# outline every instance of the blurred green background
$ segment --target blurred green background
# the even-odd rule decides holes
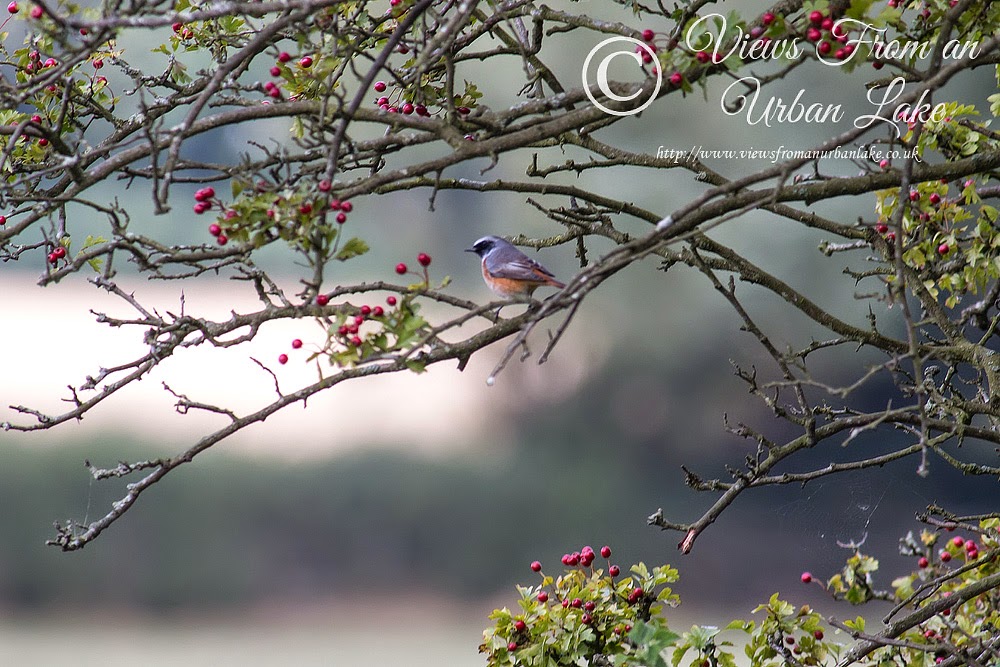
[[[723,416],[755,424],[777,439],[790,432],[752,400],[732,372],[731,359],[771,372],[751,336],[738,332],[739,320],[700,276],[678,267],[663,275],[649,262],[611,280],[586,303],[568,338],[542,368],[511,367],[490,390],[482,383],[500,347],[467,370],[468,382],[434,373],[381,396],[366,419],[332,408],[327,423],[265,434],[252,448],[225,442],[168,476],[92,546],[70,555],[44,545],[54,520],[92,521],[123,493],[121,482],[90,482],[83,460],[100,465],[180,452],[194,442],[189,433],[147,424],[149,409],[170,410],[170,404],[102,408],[103,427],[76,435],[74,424],[32,435],[0,434],[0,664],[160,664],[473,665],[490,608],[515,603],[514,583],[535,583],[527,563],[539,558],[551,574],[563,552],[610,543],[616,562],[672,563],[680,569],[682,606],[673,625],[727,622],[778,590],[797,603],[825,604],[817,589],[797,583],[802,569],[828,577],[849,553],[836,543],[865,540],[865,549],[882,557],[886,583],[910,563],[895,554],[896,539],[917,526],[912,514],[932,501],[959,512],[993,509],[994,481],[965,479],[936,460],[927,479],[916,476],[916,460],[809,484],[747,493],[700,538],[692,555],[683,558],[674,548],[680,536],[649,529],[645,518],[661,506],[670,520],[693,520],[712,500],[685,488],[682,464],[707,477],[723,476],[754,450],[724,431]],[[519,195],[440,193],[431,212],[427,193],[408,192],[355,202],[349,233],[366,237],[374,251],[332,276],[334,282],[391,278],[391,266],[424,250],[434,256],[435,277],[453,276],[453,293],[485,299],[475,260],[461,251],[483,233],[551,235],[559,230]],[[0,389],[0,419],[12,418],[6,405],[24,403],[23,388],[48,382],[51,404],[80,376],[60,374],[59,365],[84,358],[90,371],[116,360],[90,358],[83,337],[61,319],[86,314],[99,294],[80,277],[43,291],[30,286],[43,260],[4,268],[8,296],[38,300],[39,310],[5,308],[0,315],[0,368],[27,359],[44,371],[7,373]],[[720,85],[671,101],[601,133],[600,138],[646,154],[666,148],[809,148],[844,127],[752,127],[719,111]],[[859,323],[868,310],[842,272],[847,256],[818,262],[819,235],[753,212],[713,232],[820,303]],[[591,187],[665,214],[704,187],[679,170],[642,174],[626,170],[552,179]],[[807,66],[774,89],[790,98],[800,87],[855,114],[866,108],[860,78]],[[179,203],[166,217],[133,215],[135,229],[173,243],[207,239],[204,220],[189,214],[187,193],[177,192]],[[783,342],[799,344],[818,332],[772,298],[741,287],[754,314]],[[891,449],[895,438],[882,433],[859,436],[848,450],[829,442],[798,460],[799,470]],[[284,135],[272,122],[245,132],[217,132],[186,147],[219,161],[235,159],[250,138]],[[471,68],[466,76],[487,82],[484,101],[497,108],[510,104],[519,66],[506,73]],[[141,211],[150,208],[145,184],[108,183],[100,194]],[[223,306],[246,285],[204,278],[183,288]],[[521,178],[529,156],[521,153],[481,176],[485,161],[447,175]],[[865,359],[844,351],[821,358],[827,378],[847,380]],[[948,94],[982,106],[990,72],[964,77]],[[839,220],[872,216],[870,197],[816,207]],[[570,81],[589,44],[563,36],[562,75]],[[290,287],[296,282],[289,255],[276,248],[259,259]],[[560,276],[571,276],[577,265],[568,247],[537,256]],[[412,440],[401,417],[423,383],[437,397],[412,418]],[[647,27],[609,3],[574,3],[573,8]],[[868,406],[883,406],[893,388],[873,383],[858,399]],[[102,222],[80,213],[71,230],[75,237],[100,230]],[[712,164],[734,177],[763,167],[759,162]],[[473,406],[469,418],[450,424],[457,402]],[[122,43],[141,63],[148,44]],[[829,163],[829,173],[854,173],[857,165]],[[430,449],[424,430],[448,433]],[[763,10],[764,3],[730,3],[742,11]],[[621,228],[641,233],[645,225],[623,219]],[[186,372],[193,399],[201,378]],[[226,352],[250,368],[249,353]],[[143,287],[126,269],[122,284]],[[554,207],[566,201],[538,197]]]

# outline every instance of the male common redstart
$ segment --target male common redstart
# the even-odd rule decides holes
[[[530,258],[510,243],[502,238],[491,235],[478,240],[466,251],[475,253],[482,258],[482,272],[485,283],[493,292],[503,297],[522,300],[530,298],[535,289],[543,285],[564,288],[564,284],[557,280],[549,270]]]

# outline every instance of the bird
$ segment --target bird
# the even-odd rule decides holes
[[[529,300],[536,289],[541,286],[550,286],[562,289],[566,285],[557,280],[552,272],[527,256],[513,245],[501,237],[490,235],[479,239],[465,251],[476,253],[482,260],[482,272],[485,283],[493,292],[502,297],[517,300]]]

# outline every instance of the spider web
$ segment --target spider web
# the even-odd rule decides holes
[[[895,480],[876,480],[874,476],[857,475],[851,479],[841,478],[836,481],[814,482],[799,492],[798,497],[775,508],[782,530],[799,535],[811,535],[825,546],[835,545],[845,549],[858,550],[868,541],[872,528],[872,523],[886,498],[896,486]]]

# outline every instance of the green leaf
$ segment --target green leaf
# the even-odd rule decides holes
[[[358,238],[354,237],[347,241],[335,256],[336,260],[345,261],[360,256],[368,252],[370,248],[366,242]]]

